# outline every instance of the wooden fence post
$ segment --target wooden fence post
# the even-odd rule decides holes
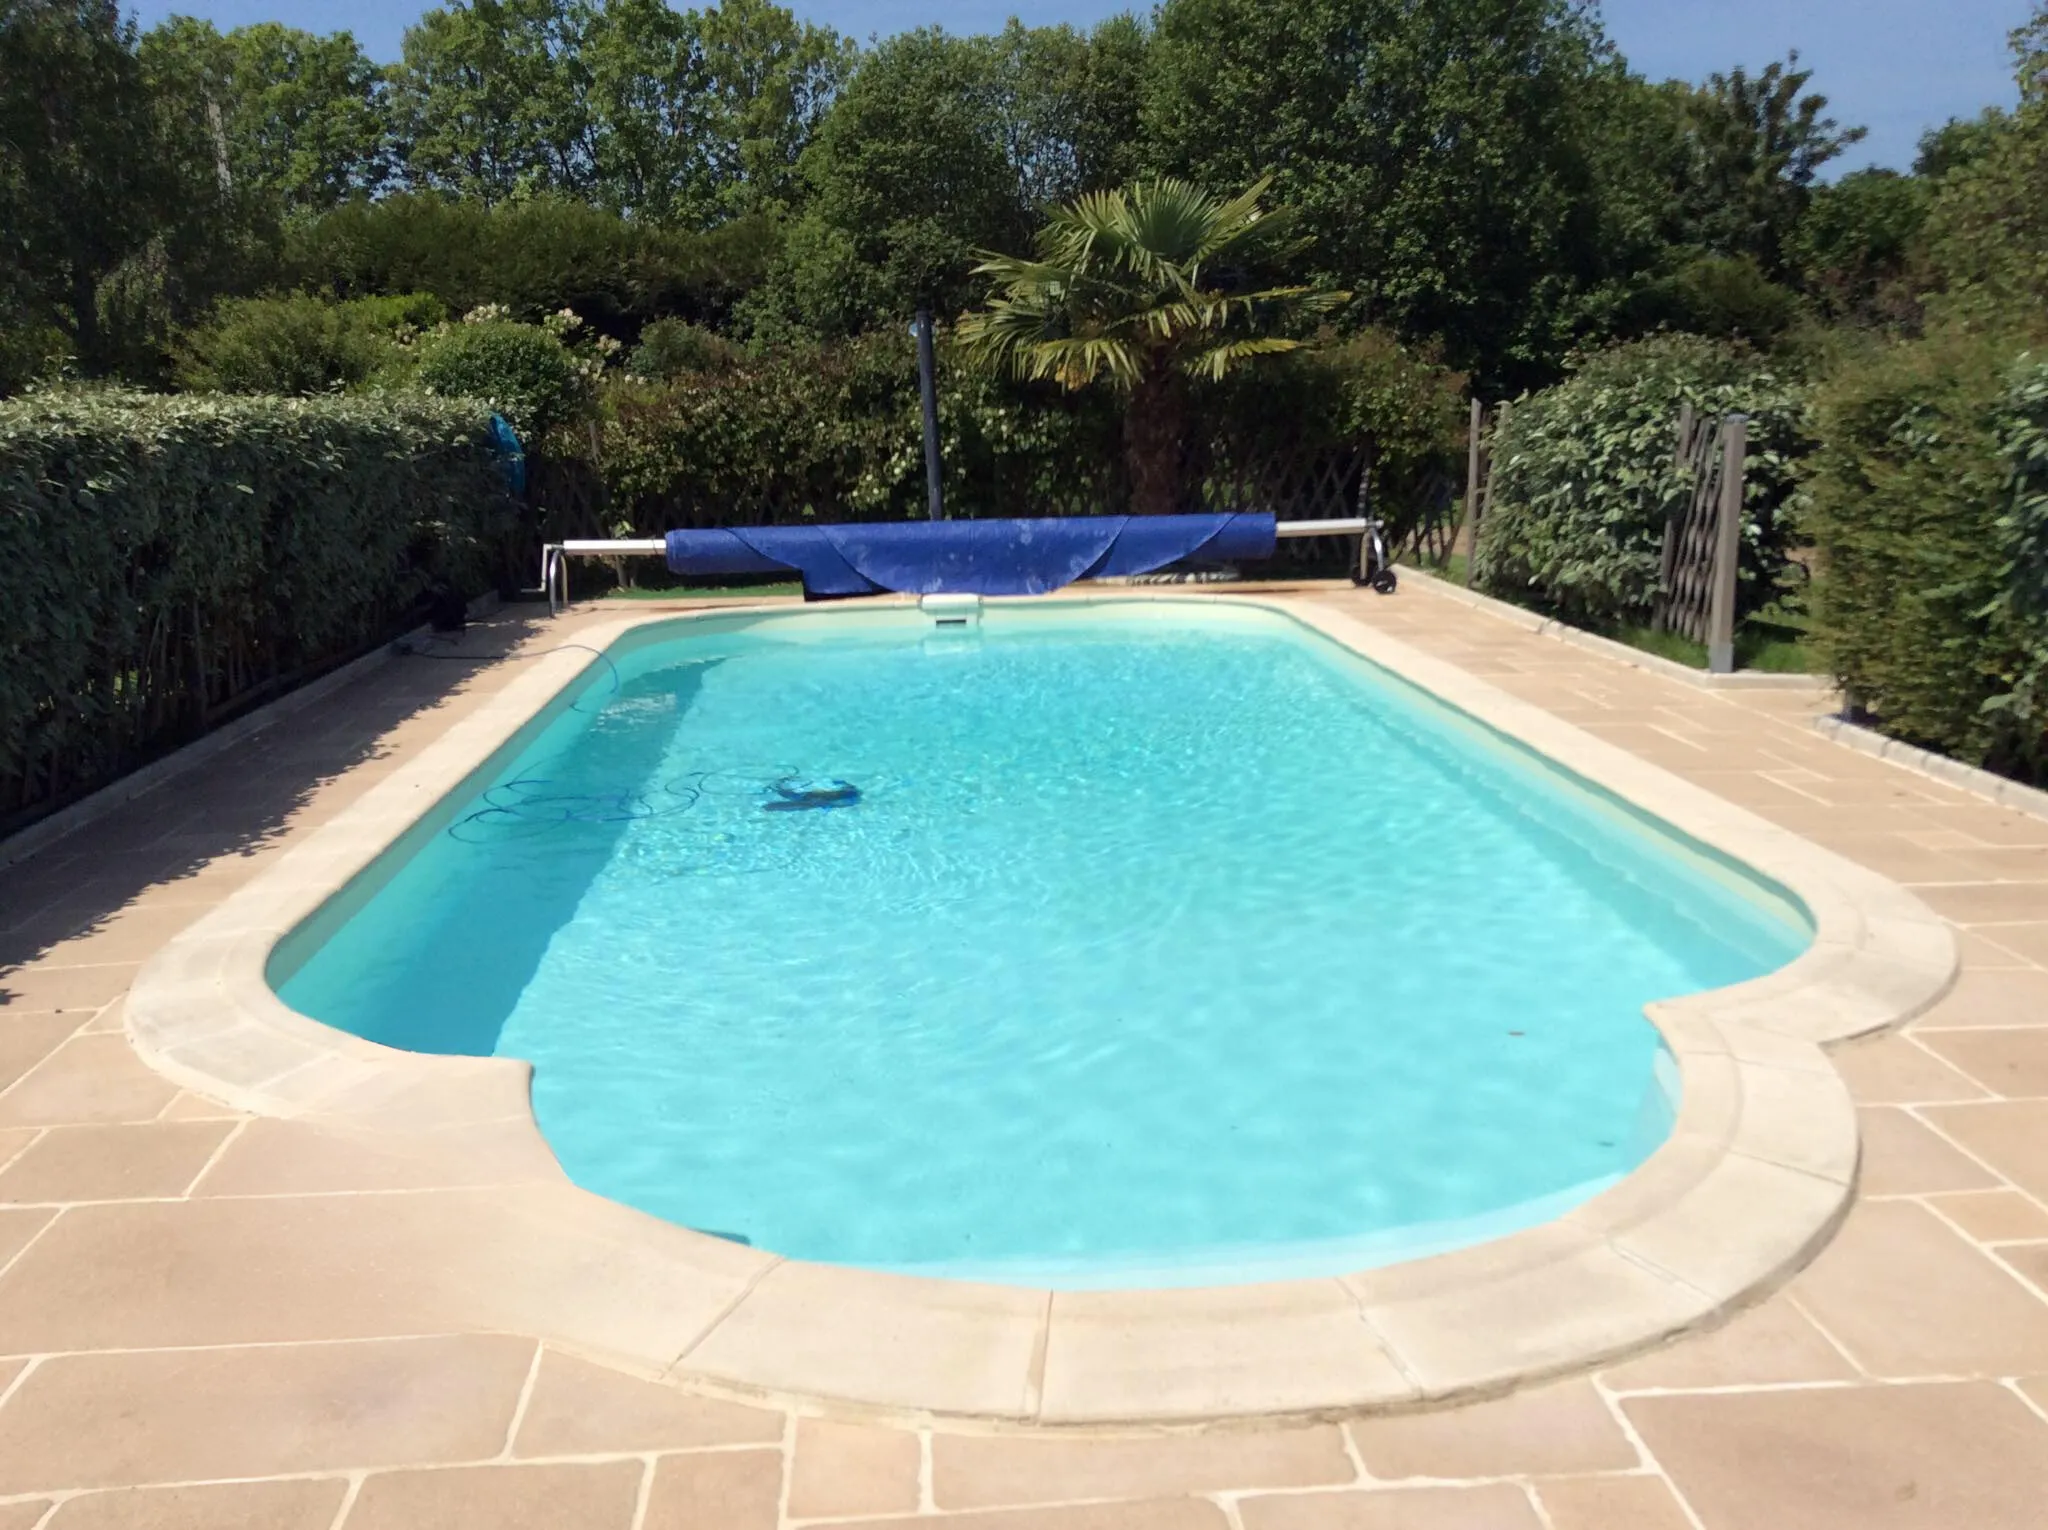
[[[1468,466],[1463,523],[1466,531],[1467,551],[1465,582],[1468,587],[1472,584],[1474,559],[1477,543],[1477,521],[1481,465],[1481,442],[1485,412],[1483,403],[1475,395],[1470,404],[1468,440]]]
[[[1708,650],[1710,673],[1729,674],[1734,668],[1734,636],[1743,507],[1746,448],[1746,417],[1737,414],[1728,416],[1723,424],[1719,515],[1716,528]]]

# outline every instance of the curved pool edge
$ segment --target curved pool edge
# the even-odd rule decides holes
[[[1908,1020],[1946,992],[1957,964],[1950,930],[1906,890],[1352,617],[1303,600],[1120,591],[1063,600],[1255,605],[1311,629],[1647,814],[1791,890],[1813,918],[1814,944],[1785,968],[1746,983],[1650,1006],[1684,1087],[1673,1135],[1634,1173],[1557,1220],[1457,1251],[1344,1276],[1247,1286],[1053,1293],[790,1261],[675,1226],[573,1186],[557,1165],[532,1116],[525,1063],[400,1052],[333,1029],[287,1009],[265,981],[271,950],[599,660],[586,650],[541,651],[506,685],[158,953],[138,974],[124,1010],[129,1039],[151,1066],[187,1087],[258,1115],[296,1119],[403,1161],[439,1164],[468,1191],[460,1247],[425,1251],[466,1317],[726,1395],[987,1426],[1113,1427],[1339,1415],[1440,1405],[1612,1361],[1717,1322],[1781,1284],[1825,1243],[1852,1201],[1859,1153],[1854,1105],[1824,1048]],[[578,633],[599,652],[642,627],[734,613],[644,613]]]

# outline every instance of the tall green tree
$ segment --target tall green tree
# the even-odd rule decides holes
[[[957,333],[970,357],[1026,380],[1050,380],[1072,390],[1103,382],[1125,396],[1125,451],[1135,509],[1144,514],[1176,511],[1187,385],[1191,379],[1218,382],[1251,360],[1296,351],[1305,342],[1284,330],[1286,321],[1328,312],[1349,294],[1307,286],[1262,283],[1256,273],[1298,259],[1308,242],[1290,233],[1291,218],[1260,209],[1271,181],[1262,180],[1237,197],[1223,197],[1171,178],[1139,182],[1128,189],[1090,193],[1050,213],[1030,258],[990,254],[975,270],[997,287],[986,306],[962,318]]]
[[[976,295],[970,275],[977,249],[1023,250],[1041,205],[1125,180],[1139,164],[1140,82],[1146,34],[1126,17],[1082,34],[1069,27],[1027,28],[1014,23],[995,36],[955,37],[934,28],[891,36],[864,55],[802,160],[806,198],[768,291],[752,307],[762,333],[847,334],[876,323],[901,323],[920,304],[955,313]]]
[[[10,328],[59,330],[88,370],[106,364],[99,305],[102,285],[117,267],[144,249],[167,198],[155,145],[157,128],[136,47],[134,24],[122,20],[114,0],[0,0],[0,286]]]
[[[393,170],[393,148],[382,73],[347,32],[319,35],[268,22],[221,33],[209,22],[176,16],[141,37],[139,53],[162,112],[181,119],[209,162],[209,172],[225,188],[262,197],[283,211],[322,211],[352,197],[376,192],[386,184]]]
[[[1608,266],[1595,199],[1593,120],[1603,79],[1623,73],[1603,43],[1590,8],[1571,0],[1163,0],[1151,49],[1145,121],[1165,168],[1206,185],[1243,185],[1271,169],[1278,198],[1301,211],[1323,271],[1356,294],[1352,321],[1385,323],[1411,339],[1440,336],[1451,363],[1478,372],[1481,387],[1496,389],[1546,377],[1577,336],[1580,307]]]

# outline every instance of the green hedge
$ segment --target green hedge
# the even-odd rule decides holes
[[[2023,340],[1953,328],[1910,343],[1858,354],[1839,367],[1818,396],[1816,414],[1823,445],[1813,461],[1811,523],[1824,570],[1817,610],[1820,643],[1853,708],[1896,737],[2037,782],[2048,775],[2040,694],[2048,647],[2042,578],[2048,566],[2048,365],[2029,357]]]
[[[209,727],[227,713],[389,633],[439,576],[474,589],[501,559],[512,508],[489,438],[489,412],[477,403],[411,397],[288,399],[56,393],[0,402],[0,828],[28,818]]]
[[[1745,351],[1695,337],[1664,336],[1611,349],[1586,361],[1564,384],[1515,402],[1506,428],[1495,442],[1491,506],[1481,528],[1474,575],[1483,588],[1596,628],[1643,621],[1655,607],[1667,516],[1689,491],[1688,476],[1675,467],[1676,427],[1684,402],[1707,416],[1738,412],[1750,417],[1740,607],[1746,611],[1768,603],[1777,594],[1790,548],[1798,538],[1796,491],[1799,459],[1812,447],[1805,392]]]

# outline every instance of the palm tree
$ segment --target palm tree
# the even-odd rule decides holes
[[[1054,380],[1072,390],[1103,380],[1127,396],[1124,430],[1134,509],[1145,514],[1176,509],[1186,378],[1218,380],[1247,360],[1297,349],[1305,342],[1272,332],[1276,322],[1293,315],[1323,313],[1348,299],[1348,293],[1297,286],[1256,286],[1249,272],[1301,254],[1309,241],[1291,236],[1287,214],[1260,210],[1270,176],[1236,197],[1222,198],[1182,180],[1163,178],[1087,195],[1052,211],[1036,240],[1036,259],[987,254],[975,274],[992,278],[996,288],[984,309],[962,317],[957,331],[971,357],[1025,379]]]

